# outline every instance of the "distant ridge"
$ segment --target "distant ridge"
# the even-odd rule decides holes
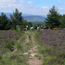
[[[46,18],[41,16],[37,15],[39,16],[35,15],[30,15],[32,16],[23,16],[23,18],[27,20],[29,23],[29,21],[34,22],[43,22],[45,19]]]
[[[22,14],[22,16],[26,21],[27,19],[27,22],[37,23],[35,24],[40,23],[44,23],[44,21],[46,17],[45,15],[38,15],[26,14]],[[12,13],[5,13],[5,12],[3,13],[7,15],[6,16],[10,19],[10,15],[14,14]],[[0,14],[1,16],[1,12]]]

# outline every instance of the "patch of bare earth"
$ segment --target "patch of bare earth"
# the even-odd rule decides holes
[[[32,37],[31,41],[32,39],[33,47],[27,52],[30,53],[30,56],[28,60],[28,64],[31,65],[42,65],[43,63],[43,61],[38,59],[38,58],[34,56],[39,54],[37,54],[37,52],[38,50],[36,45],[34,45],[34,41],[35,43],[34,38],[32,35],[31,39]],[[29,37],[27,35],[26,39],[27,37],[26,42],[29,42]]]
[[[29,36],[26,36],[26,37],[25,41],[28,42],[29,42]]]
[[[39,54],[36,53],[38,49],[37,50],[37,46],[35,46],[28,51],[31,53],[28,61],[29,65],[42,65],[43,63],[43,61],[38,59],[38,58],[34,56]],[[35,52],[34,53],[34,51],[35,51]]]

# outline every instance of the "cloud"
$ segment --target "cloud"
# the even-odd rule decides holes
[[[21,7],[22,12],[23,14],[23,12],[28,14],[39,15],[47,15],[49,11],[49,8],[51,7],[43,7],[45,6],[41,7],[31,6],[25,6],[23,10]]]
[[[60,2],[62,1],[58,0],[58,3],[62,3]]]
[[[34,3],[30,1],[26,2],[29,4],[33,4]]]
[[[61,5],[65,5],[65,1],[64,3]]]
[[[0,0],[0,10],[3,12],[12,12],[15,8],[19,8],[18,9],[22,7],[25,2],[24,0]]]
[[[4,7],[5,9],[5,5],[7,7],[18,7],[16,6],[21,5],[25,3],[25,1],[23,0],[17,0],[19,1],[15,0],[0,0],[0,7]]]
[[[63,10],[63,8],[58,8],[61,10]]]
[[[34,3],[30,1],[20,0],[0,0],[0,12],[13,12],[15,9],[16,7],[20,12],[24,13],[36,15],[47,15],[49,11],[50,7],[48,6],[41,6],[39,7],[35,5],[33,5]],[[60,13],[63,14],[65,10],[63,8],[59,8]],[[48,2],[50,0],[44,0]],[[57,0],[59,1],[61,0]],[[38,4],[38,3],[37,2],[37,4]]]
[[[15,10],[15,8],[20,9],[22,8],[24,10],[26,7],[24,8],[25,4],[27,5],[27,4],[33,4],[33,2],[30,1],[25,1],[25,0],[0,0],[0,9],[1,11],[6,12],[7,11],[7,12],[11,12]],[[32,6],[32,5],[29,5]],[[24,9],[23,8],[24,8]]]
[[[48,8],[49,10],[49,7],[44,6],[41,8]]]
[[[58,8],[59,13],[63,15],[64,13],[65,15],[65,9],[61,8]]]
[[[44,2],[48,3],[49,1],[50,0],[45,0]]]

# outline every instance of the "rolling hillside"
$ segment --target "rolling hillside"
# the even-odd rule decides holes
[[[29,22],[43,22],[45,19],[45,17],[39,16],[35,15],[37,16],[34,15],[30,15],[32,16],[23,16],[23,18],[27,20]]]
[[[46,16],[42,15],[44,16],[40,15],[37,15],[27,14],[22,14],[22,17],[26,20],[28,21],[26,22],[32,22],[32,24],[36,24],[40,23],[41,24],[45,24],[44,19],[45,21]],[[3,13],[6,14],[7,17],[10,18],[10,15],[13,13]],[[1,12],[0,14],[1,16]]]

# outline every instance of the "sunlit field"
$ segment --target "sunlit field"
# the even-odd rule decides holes
[[[42,55],[43,53],[43,60],[45,61],[43,65],[65,65],[65,29],[63,30],[44,30],[40,31],[42,30],[38,31],[39,35],[37,36],[40,36],[36,39],[39,40],[39,46],[40,44],[39,51]]]
[[[22,44],[23,43],[24,39],[22,39],[23,40],[22,42],[18,41],[22,36],[23,33],[22,32],[19,32],[14,30],[9,30],[10,31],[0,30],[0,65],[21,65],[22,64],[22,65],[27,65],[26,61],[27,59],[26,59],[27,57],[26,56],[22,56],[20,55],[20,52],[22,55],[23,49],[24,49],[25,52],[25,49],[23,48],[24,47],[25,44],[24,45]],[[22,47],[22,46],[24,46]],[[21,49],[20,48],[21,48]],[[23,49],[22,48],[23,48]],[[21,50],[21,51],[20,51]]]
[[[38,53],[42,55],[43,56],[38,55],[40,56],[36,55],[36,56],[43,60],[43,65],[65,65],[65,29],[61,30],[56,30],[46,29],[44,30],[33,30],[29,31],[31,30],[21,32],[19,31],[11,30],[7,31],[3,30],[3,32],[1,29],[0,34],[0,65],[5,65],[3,64],[7,65],[11,64],[9,65],[30,65],[27,63],[29,56],[30,55],[22,55],[23,53],[28,51],[28,50],[32,48],[33,44],[31,37],[32,38],[33,35],[35,39],[34,44],[35,45],[37,45],[38,49]],[[26,37],[27,35],[29,38],[29,42],[27,42],[25,41]]]

